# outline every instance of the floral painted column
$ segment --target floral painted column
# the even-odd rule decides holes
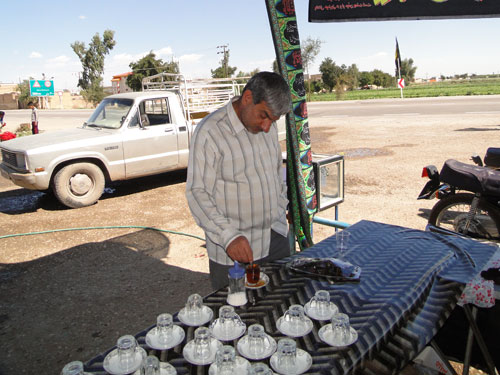
[[[288,81],[292,95],[292,110],[287,116],[287,175],[288,193],[294,228],[297,240],[301,249],[309,247],[313,244],[311,232],[312,218],[317,209],[315,180],[313,168],[306,101],[306,92],[304,82],[304,76],[297,23],[293,0],[266,0],[266,4],[270,22],[278,65],[281,75]]]

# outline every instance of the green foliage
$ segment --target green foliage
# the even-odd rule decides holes
[[[342,73],[342,69],[330,58],[328,57],[323,60],[319,68],[319,69],[322,74],[322,78],[324,85],[327,90],[331,92],[337,84]]]
[[[220,62],[220,66],[214,70],[211,69],[211,72],[212,78],[228,78],[233,76],[237,69],[237,67],[233,67],[229,66],[229,50],[224,50],[223,58]]]
[[[102,86],[102,78],[100,77],[96,77],[90,84],[87,89],[81,91],[81,94],[86,101],[89,102],[96,104],[100,102],[106,95]]]
[[[372,73],[367,71],[364,71],[360,73],[359,83],[361,88],[362,87],[363,87],[375,84],[374,83],[374,77]]]
[[[322,42],[319,38],[315,39],[309,36],[301,44],[301,48],[302,64],[306,73],[309,73],[309,67],[314,61],[316,57],[319,53],[321,49]]]
[[[179,66],[177,62],[173,61],[169,62],[165,62],[161,59],[157,59],[155,54],[151,51],[150,53],[137,61],[129,64],[129,66],[132,70],[133,74],[127,77],[127,85],[134,91],[142,91],[142,82],[143,78],[162,73],[170,73],[179,74]]]
[[[319,69],[322,74],[322,79],[325,86],[329,91],[335,90],[335,91],[339,97],[343,95],[343,93],[346,89],[353,90],[359,86],[360,73],[355,63],[348,67],[345,65],[338,66],[331,58],[325,58],[321,64]]]
[[[19,137],[30,135],[32,135],[31,124],[29,123],[21,123],[15,131],[16,136]]]
[[[357,64],[353,64],[347,68],[344,72],[343,77],[344,75],[343,80],[348,89],[352,90],[358,88],[359,86],[359,82],[360,74],[359,70],[356,65]]]
[[[301,51],[302,65],[305,72],[308,76],[307,92],[309,93],[311,90],[311,81],[309,73],[309,67],[314,61],[316,57],[319,53],[321,48],[321,44],[324,43],[319,38],[315,39],[309,36],[301,44]]]
[[[415,80],[415,75],[417,68],[418,67],[413,66],[414,62],[413,59],[409,58],[411,59],[406,59],[402,60],[400,69],[401,71],[401,78],[404,78],[405,82],[409,84]]]
[[[396,84],[396,78],[391,75],[380,70],[376,69],[374,69],[371,73],[373,77],[373,84],[380,87],[394,87]]]
[[[414,84],[410,87],[405,87],[403,94],[405,98],[448,96],[481,95],[500,95],[500,78],[493,78],[491,79],[459,80],[431,83]],[[399,98],[401,94],[399,88],[385,88],[387,89],[360,90],[346,91],[341,96],[341,100],[360,100],[390,98]],[[335,94],[328,93],[326,94],[312,94],[312,101],[332,101],[337,99]]]
[[[86,100],[90,100],[95,104],[102,100],[104,93],[101,86],[102,80],[102,76],[104,72],[104,62],[105,56],[114,47],[116,43],[114,39],[114,31],[105,29],[102,40],[98,32],[95,34],[87,48],[83,42],[77,41],[71,44],[72,49],[79,58],[81,62],[83,70],[78,82],[78,86],[83,89],[82,94]]]
[[[30,85],[29,80],[23,80],[22,82],[17,85],[17,90],[20,92],[19,101],[21,108],[27,108],[27,104],[30,102],[37,103],[38,101],[38,97],[36,97],[30,96]],[[30,77],[30,79],[34,79],[32,78]]]
[[[310,82],[310,87],[306,87],[307,92],[310,93],[315,93],[320,92],[323,90],[324,86],[321,80],[315,80]]]

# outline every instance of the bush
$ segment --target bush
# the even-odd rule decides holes
[[[32,133],[31,126],[29,123],[21,123],[18,127],[15,132],[18,137],[20,137],[33,134]]]

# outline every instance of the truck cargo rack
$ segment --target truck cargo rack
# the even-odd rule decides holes
[[[240,94],[248,78],[248,77],[213,79],[195,79],[187,80],[184,75],[169,73],[162,73],[152,76],[143,78],[142,83],[143,91],[170,90],[180,92],[183,105],[186,112],[186,118],[191,119],[199,119],[223,106],[233,97]]]

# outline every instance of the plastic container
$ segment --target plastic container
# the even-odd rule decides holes
[[[241,306],[247,304],[247,299],[245,285],[245,268],[240,266],[239,262],[235,262],[233,267],[230,268],[228,274],[229,284],[229,288],[227,300],[228,304],[235,306]]]

